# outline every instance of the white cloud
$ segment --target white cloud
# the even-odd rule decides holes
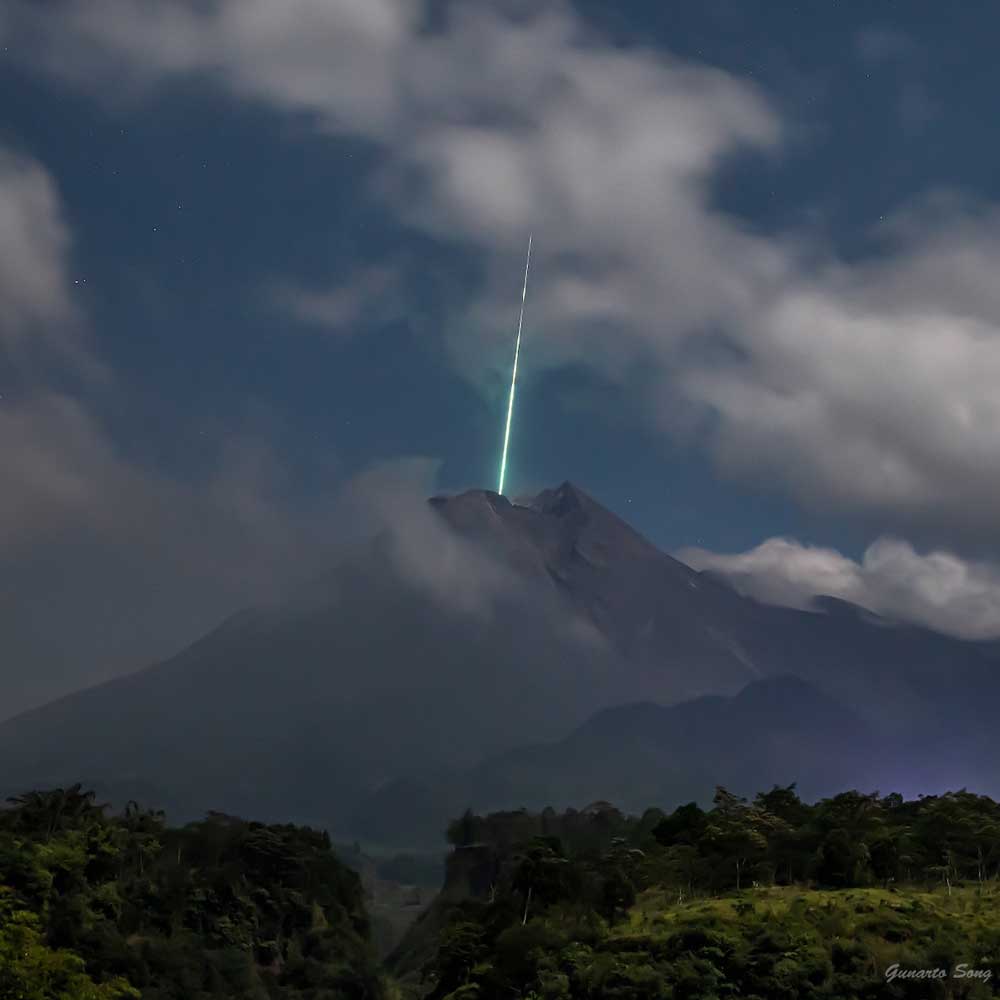
[[[96,372],[80,341],[79,318],[71,293],[73,285],[69,273],[70,233],[64,219],[55,184],[46,170],[31,158],[0,146],[0,302],[0,348],[6,361],[33,378],[44,358],[72,363],[76,367]]]
[[[367,533],[382,535],[396,575],[421,589],[445,608],[485,619],[492,617],[496,600],[515,591],[519,584],[513,572],[479,548],[448,529],[443,520],[426,502],[434,492],[439,463],[425,458],[410,458],[375,463],[345,485],[342,497],[344,521]]]
[[[746,351],[746,360],[712,368],[692,366],[677,378],[688,398],[707,405],[721,417],[712,443],[721,462],[759,477],[771,476],[816,505],[888,510],[932,523],[938,520],[981,532],[993,522],[992,498],[1000,494],[1000,406],[994,388],[1000,375],[1000,302],[990,275],[1000,262],[999,229],[991,217],[976,226],[952,217],[938,234],[924,233],[879,264],[851,269],[832,266],[809,282],[802,280],[751,319],[740,342]]]
[[[404,0],[300,0],[278,5],[263,0],[213,0],[198,4],[182,0],[161,4],[138,0],[68,1],[44,11],[32,4],[19,4],[7,12],[10,48],[25,52],[55,75],[116,100],[142,95],[146,88],[182,74],[200,74],[223,83],[239,96],[265,100],[277,109],[317,115],[326,127],[375,132],[391,127],[398,107],[397,82],[392,69],[416,25],[422,5]]]
[[[678,551],[675,556],[696,569],[717,571],[729,579],[737,589],[767,603],[808,609],[815,595],[829,595],[849,601],[890,618],[920,625],[969,639],[1000,637],[1000,567],[989,563],[964,560],[951,553],[936,550],[922,555],[904,540],[882,537],[868,547],[859,563],[832,549],[808,546],[787,538],[773,538],[742,554],[719,554],[695,547]]]

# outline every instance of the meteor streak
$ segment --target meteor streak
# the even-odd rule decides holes
[[[533,235],[529,234],[529,239],[520,310],[518,324],[511,384],[499,477],[498,494],[502,495],[503,491],[513,407],[522,327],[532,240]]]

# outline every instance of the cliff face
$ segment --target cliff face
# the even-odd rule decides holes
[[[417,984],[422,966],[433,957],[439,935],[454,908],[468,900],[489,900],[493,887],[502,888],[509,880],[522,848],[535,837],[559,838],[566,853],[595,852],[602,853],[610,847],[613,839],[623,834],[627,827],[646,827],[646,820],[627,819],[617,808],[605,801],[596,801],[582,810],[571,809],[559,814],[549,807],[537,813],[522,809],[496,812],[483,816],[467,813],[449,828],[452,835],[463,840],[447,854],[444,883],[441,892],[413,924],[386,960],[386,967],[403,983]]]
[[[446,857],[444,882],[439,893],[394,940],[393,946],[384,959],[384,966],[404,988],[416,995],[420,995],[422,969],[436,954],[439,936],[454,908],[469,899],[489,900],[491,887],[496,884],[503,870],[503,851],[494,843],[476,842],[454,847]]]

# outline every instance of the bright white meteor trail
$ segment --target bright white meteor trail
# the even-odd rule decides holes
[[[509,396],[507,415],[499,477],[498,494],[502,495],[503,491],[510,431],[516,383],[518,361],[524,311],[525,300],[532,241],[532,235],[529,233],[529,239],[522,295],[518,324],[511,384]]]

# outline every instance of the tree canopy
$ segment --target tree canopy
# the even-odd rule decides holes
[[[14,797],[0,814],[0,999],[9,1000],[112,1000],[128,996],[153,1000],[207,1000],[214,997],[380,1000],[386,989],[375,962],[359,877],[336,858],[327,833],[293,825],[267,825],[218,814],[180,828],[169,828],[162,812],[129,802],[121,815],[113,815],[77,784],[71,788],[33,791]]]

